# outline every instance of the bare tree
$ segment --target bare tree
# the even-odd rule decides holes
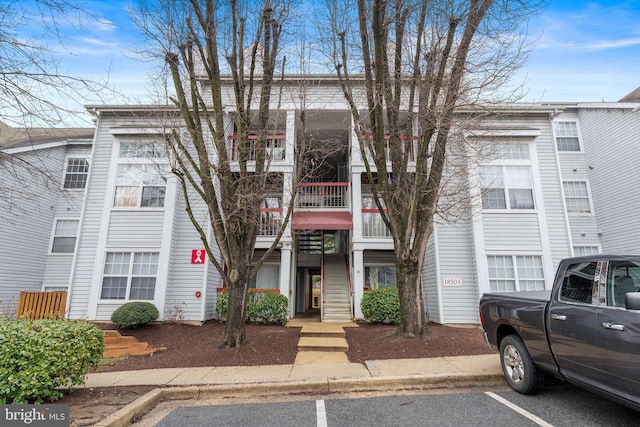
[[[20,208],[22,200],[37,201],[42,192],[54,192],[59,190],[61,170],[50,170],[51,165],[46,153],[41,155],[34,151],[20,152],[17,147],[28,148],[40,143],[91,136],[91,130],[68,127],[66,120],[85,112],[82,102],[90,98],[98,99],[109,90],[106,81],[96,81],[61,71],[62,64],[56,55],[56,50],[66,50],[62,27],[81,29],[84,24],[98,19],[89,11],[85,11],[75,0],[36,0],[31,2],[5,1],[0,7],[0,177],[0,210],[5,218],[14,218],[24,214],[24,206]],[[32,185],[24,185],[25,180],[32,181]],[[30,36],[25,35],[27,27],[30,31]]]
[[[140,28],[146,32],[153,46],[147,53],[163,57],[174,94],[169,97],[170,104],[176,107],[178,114],[172,130],[165,135],[172,154],[173,170],[181,185],[188,213],[204,244],[210,260],[226,282],[229,294],[229,305],[224,337],[220,347],[238,347],[245,342],[245,311],[250,279],[276,247],[285,230],[292,210],[293,200],[289,203],[272,244],[257,262],[253,262],[255,243],[260,230],[261,207],[271,193],[295,195],[295,184],[302,173],[305,132],[304,108],[296,119],[303,131],[298,136],[297,158],[289,175],[273,171],[272,162],[285,153],[276,147],[272,136],[284,133],[286,120],[275,111],[279,102],[274,87],[280,86],[285,60],[281,52],[285,26],[292,12],[290,0],[234,1],[227,2],[187,0],[179,1],[151,2],[143,5],[134,18]],[[194,206],[203,202],[207,210],[206,223],[197,217]],[[208,228],[214,236],[215,246],[209,239]]]
[[[401,312],[398,334],[407,337],[425,334],[427,330],[421,280],[423,262],[442,194],[449,153],[456,139],[452,136],[474,117],[491,107],[482,101],[514,100],[514,94],[506,90],[504,85],[526,58],[528,51],[522,28],[530,14],[540,6],[538,2],[499,0],[329,0],[324,10],[324,26],[331,29],[331,36],[324,40],[325,51],[332,60],[350,109],[375,202],[393,238]],[[464,106],[467,114],[460,113]]]

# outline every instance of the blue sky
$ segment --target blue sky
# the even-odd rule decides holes
[[[527,65],[516,77],[516,82],[526,81],[528,93],[524,101],[541,102],[584,102],[617,101],[640,85],[640,0],[605,0],[591,1],[567,0],[550,0],[546,9],[529,24],[529,36],[537,40]],[[110,84],[130,97],[132,101],[148,101],[147,93],[148,71],[150,65],[134,60],[132,50],[136,45],[136,35],[124,11],[128,1],[116,0],[107,1],[87,0],[83,5],[104,19],[103,23],[89,25],[80,32],[67,32],[66,45],[69,52],[63,56],[62,69],[94,79],[102,80],[108,77]],[[114,99],[104,99],[108,103],[116,103]]]

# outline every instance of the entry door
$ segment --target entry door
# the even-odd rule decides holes
[[[321,270],[313,269],[309,271],[310,295],[311,295],[310,308],[320,308],[322,303],[321,298],[321,280],[322,282]]]

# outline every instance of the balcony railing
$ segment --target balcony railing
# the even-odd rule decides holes
[[[261,208],[259,236],[276,236],[279,232],[282,225],[282,208]]]
[[[378,209],[362,209],[362,233],[363,237],[390,238],[392,237],[382,218]]]
[[[269,135],[266,139],[266,153],[267,159],[269,159],[273,162],[281,162],[285,160],[286,156],[285,146],[286,140],[286,135]],[[238,161],[240,156],[239,153],[239,149],[236,135],[228,137],[228,143],[229,155],[232,161]],[[248,157],[247,161],[256,161],[256,154],[255,145],[257,142],[257,136],[250,136]]]
[[[348,182],[315,182],[313,183],[300,183],[298,189],[298,194],[296,200],[296,207],[303,208],[342,208],[347,207],[347,199],[346,195],[349,184]]]
[[[415,162],[415,154],[417,150],[417,137],[414,137],[412,141],[406,136],[401,136],[400,138],[403,144],[402,148],[404,152],[408,153],[408,162]],[[389,142],[389,136],[385,136],[385,157],[387,162],[391,161],[390,155]],[[369,161],[373,160],[372,156],[369,150],[365,147],[365,152],[362,154],[366,156]],[[369,140],[371,140],[373,136],[369,136]]]

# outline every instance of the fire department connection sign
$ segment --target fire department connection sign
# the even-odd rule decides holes
[[[206,253],[207,252],[203,249],[194,249],[193,251],[192,249],[191,259],[191,263],[194,264],[204,264]]]

